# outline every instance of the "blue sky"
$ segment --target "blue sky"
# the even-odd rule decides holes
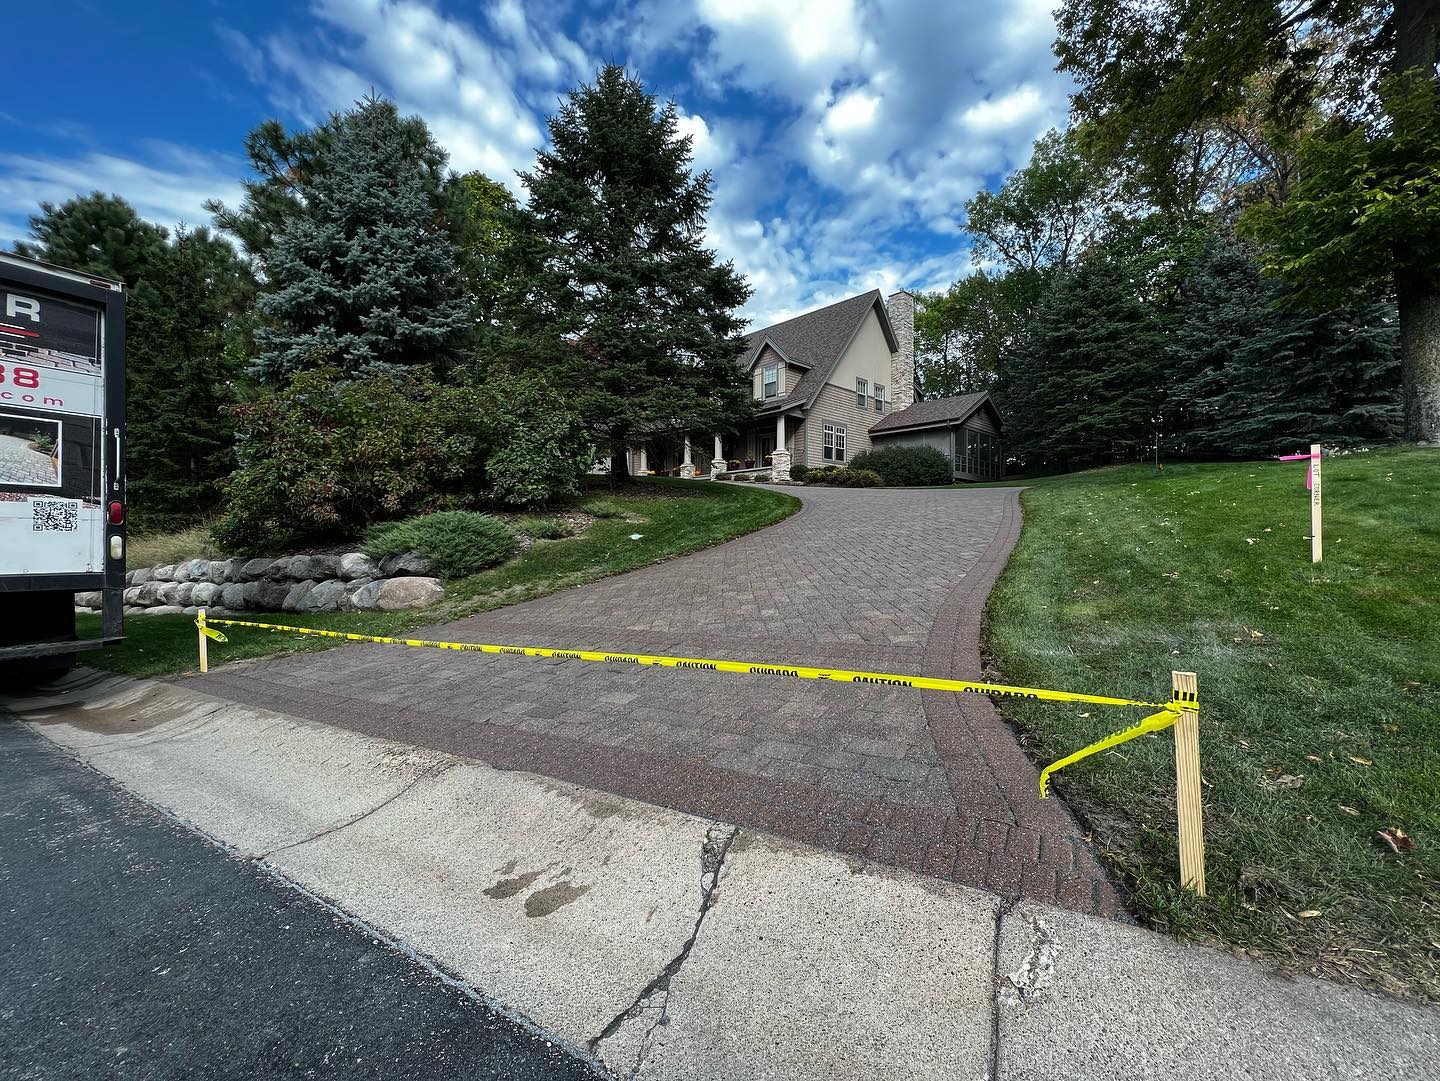
[[[745,312],[759,325],[871,287],[925,289],[943,286],[969,269],[962,202],[1027,160],[1033,138],[1064,121],[1068,85],[1053,70],[1051,0],[639,0],[629,3],[546,0],[336,0],[228,2],[136,0],[128,4],[64,2],[17,5],[5,15],[10,50],[0,112],[8,150],[0,159],[0,243],[22,236],[38,203],[96,189],[123,195],[157,223],[203,223],[205,198],[235,199],[243,175],[242,137],[272,115],[290,125],[313,124],[373,87],[427,120],[458,170],[481,169],[521,193],[514,171],[531,165],[557,99],[608,59],[624,62],[661,96],[677,101],[698,162],[715,174],[709,242],[748,277],[756,291]]]

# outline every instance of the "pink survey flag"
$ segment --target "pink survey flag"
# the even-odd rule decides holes
[[[1295,454],[1282,456],[1277,456],[1277,460],[1282,461],[1295,461],[1304,460],[1311,463],[1314,459],[1320,458],[1318,454],[1313,454],[1309,452]],[[1313,486],[1313,464],[1307,466],[1306,479],[1306,484],[1307,490],[1312,490]]]

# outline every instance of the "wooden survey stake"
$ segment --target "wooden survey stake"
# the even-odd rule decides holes
[[[1319,563],[1322,559],[1322,445],[1316,444],[1310,447],[1310,472],[1311,486],[1310,490],[1312,545],[1312,563]]]
[[[202,674],[208,673],[208,637],[206,633],[206,608],[199,608],[197,622],[198,634],[199,668]]]
[[[1172,699],[1183,707],[1174,728],[1180,879],[1182,887],[1193,890],[1199,896],[1206,895],[1199,744],[1197,701],[1197,679],[1194,673],[1172,672]]]

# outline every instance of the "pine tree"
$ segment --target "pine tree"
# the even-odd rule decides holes
[[[454,250],[427,197],[424,168],[407,153],[407,132],[392,103],[370,97],[333,121],[333,133],[317,151],[322,161],[307,189],[304,211],[284,217],[268,252],[269,291],[260,298],[258,308],[267,323],[255,332],[260,351],[253,368],[261,380],[277,385],[295,371],[325,365],[337,366],[348,375],[425,363],[443,371],[470,321],[467,309],[458,292]]]
[[[529,230],[534,235],[534,270],[524,328],[536,336],[549,329],[567,344],[551,352],[551,379],[571,393],[593,439],[610,446],[622,478],[627,437],[640,432],[733,429],[752,409],[749,389],[736,361],[743,347],[736,310],[751,292],[731,263],[719,263],[702,240],[711,197],[709,171],[691,175],[691,140],[679,134],[674,103],[663,106],[619,65],[602,68],[594,85],[575,89],[548,124],[554,149],[541,153],[535,170],[520,174],[529,192]]]
[[[86,196],[76,196],[57,206],[49,202],[41,203],[41,214],[29,218],[33,240],[15,243],[16,253],[64,267],[117,280],[132,286],[144,278],[148,270],[165,255],[167,233],[165,229],[140,218],[131,204],[122,198],[96,191]]]
[[[1316,442],[1346,445],[1395,439],[1402,429],[1397,316],[1392,305],[1377,302],[1354,309],[1338,308],[1318,314],[1285,308],[1286,288],[1262,275],[1252,249],[1240,242],[1215,238],[1187,280],[1178,306],[1169,354],[1172,373],[1170,383],[1186,454],[1210,456],[1251,456],[1271,454]]]
[[[253,282],[232,248],[202,227],[191,232],[182,228],[145,280],[131,292],[128,313],[128,487],[136,523],[148,528],[171,527],[213,514],[221,502],[221,483],[234,467],[234,422],[226,408],[237,400],[244,364],[246,310],[253,294]]]

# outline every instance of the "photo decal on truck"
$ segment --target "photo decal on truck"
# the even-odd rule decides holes
[[[0,412],[0,484],[49,487],[60,487],[62,475],[63,427],[62,421]]]
[[[5,290],[0,296],[0,406],[19,405],[49,410],[95,415],[101,414],[103,364],[101,315],[99,309],[42,295]]]

